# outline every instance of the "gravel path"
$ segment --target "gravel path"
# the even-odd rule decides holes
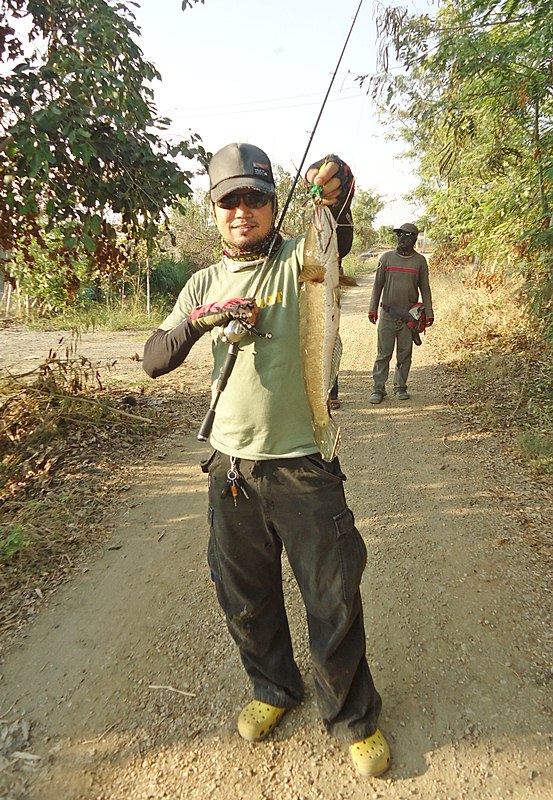
[[[356,776],[345,749],[323,732],[313,694],[303,608],[288,565],[284,565],[287,602],[297,659],[308,687],[304,704],[289,714],[268,741],[252,747],[235,732],[236,715],[249,697],[249,687],[216,602],[205,559],[207,535],[205,481],[197,465],[207,448],[183,432],[159,443],[129,481],[129,489],[113,502],[113,533],[103,551],[81,573],[44,601],[43,610],[9,651],[3,663],[0,690],[0,798],[7,800],[311,800],[356,800],[363,798],[443,800],[545,800],[553,795],[549,628],[547,599],[550,586],[540,550],[523,534],[520,513],[529,504],[523,475],[489,435],[463,424],[445,401],[447,372],[435,359],[436,324],[414,355],[409,402],[399,403],[388,397],[379,407],[367,404],[376,335],[365,314],[369,289],[366,280],[346,293],[341,331],[344,347],[340,387],[341,461],[347,475],[346,492],[370,555],[362,583],[369,661],[384,702],[381,726],[391,742],[393,766],[383,780],[367,781]],[[91,334],[84,337],[79,350],[94,359],[118,358],[114,379],[136,383],[145,379],[132,355],[141,350],[146,334]],[[3,364],[32,363],[61,335],[0,330]],[[207,384],[208,342],[201,340],[182,369],[186,380]]]

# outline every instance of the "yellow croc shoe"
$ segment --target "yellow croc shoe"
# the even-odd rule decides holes
[[[246,740],[252,742],[262,741],[272,730],[277,725],[287,709],[278,707],[255,700],[253,700],[242,710],[239,716],[237,725],[239,734]]]
[[[359,774],[365,777],[377,777],[383,774],[388,768],[390,764],[390,752],[388,744],[381,732],[377,729],[374,734],[350,746],[350,753],[354,764]]]

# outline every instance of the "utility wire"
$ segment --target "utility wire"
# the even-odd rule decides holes
[[[277,104],[276,108],[294,107],[298,105],[318,105],[321,92],[314,92],[306,94],[271,98],[259,99],[237,103],[182,107],[175,106],[165,107],[159,110],[159,114],[169,114],[174,113],[191,115],[196,114],[202,115],[205,113],[210,114],[216,111],[227,113],[236,111],[241,112],[252,106],[257,112],[260,106],[268,103]],[[346,99],[363,95],[358,86],[351,86],[344,90],[336,90],[331,101]],[[355,92],[355,94],[346,94],[346,92]],[[298,101],[289,103],[287,101]],[[270,105],[269,110],[274,107]]]

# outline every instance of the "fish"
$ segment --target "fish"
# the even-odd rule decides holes
[[[340,442],[340,428],[330,414],[329,395],[337,376],[342,352],[342,345],[339,334],[340,310],[339,258],[335,221],[329,209],[322,205],[314,205],[312,219],[307,230],[304,245],[302,268],[299,275],[300,286],[299,295],[299,328],[301,356],[305,389],[311,412],[314,437],[324,461],[333,461]]]

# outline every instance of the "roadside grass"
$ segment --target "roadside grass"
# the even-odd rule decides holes
[[[84,557],[106,537],[114,505],[128,483],[129,470],[139,467],[142,455],[151,451],[152,444],[176,429],[198,424],[209,403],[208,392],[194,394],[168,385],[161,390],[150,382],[145,385],[121,386],[104,380],[98,365],[79,355],[75,344],[62,354],[51,353],[37,369],[23,376],[0,372],[0,631],[20,627],[35,611],[43,596],[75,570]]]
[[[452,392],[451,403],[479,424],[507,437],[514,452],[538,475],[553,475],[553,346],[543,342],[531,319],[520,312],[516,298],[517,284],[507,283],[491,288],[471,284],[470,278],[464,280],[459,276],[438,273],[432,276],[432,287],[436,318],[433,341],[456,386],[462,387],[458,393]]]
[[[350,253],[342,260],[342,265],[345,275],[353,279],[360,275],[366,274],[370,274],[376,270],[378,261],[378,258],[370,259],[362,261],[358,256]]]
[[[108,306],[98,302],[94,302],[82,307],[67,308],[63,313],[47,317],[31,316],[25,320],[25,325],[31,329],[40,330],[72,330],[84,332],[99,330],[124,331],[136,331],[154,330],[158,325],[168,314],[172,307],[172,303],[165,304],[157,302],[151,305],[149,316],[143,302],[138,303],[131,300]]]

